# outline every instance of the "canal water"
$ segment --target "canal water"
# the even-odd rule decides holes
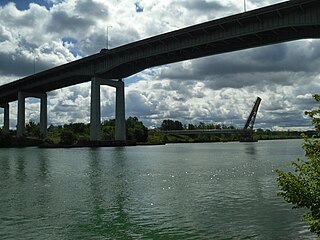
[[[292,209],[283,199],[277,196],[276,169],[291,170],[290,162],[304,155],[301,145],[302,140],[282,140],[280,141],[261,141],[257,143],[237,143],[171,144],[160,146],[145,146],[112,148],[46,149],[31,148],[15,149],[0,149],[0,239],[158,239],[316,239],[301,220],[301,211]]]

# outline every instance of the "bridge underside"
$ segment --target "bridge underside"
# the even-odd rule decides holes
[[[0,103],[5,103],[17,100],[19,91],[46,92],[89,81],[94,77],[109,79],[122,79],[151,67],[192,59],[262,46],[301,39],[320,38],[320,0],[292,0],[286,2],[239,14],[207,22],[153,37],[108,50],[103,50],[99,53],[90,56],[64,65],[59,66],[5,85],[0,87]]]
[[[225,53],[247,49],[296,40],[320,38],[320,25],[318,26],[296,27],[289,27],[275,30],[249,34],[224,40],[217,41],[213,43],[200,45],[193,47],[181,49],[167,53],[160,54],[154,57],[148,57],[136,60],[133,62],[129,62],[124,64],[104,73],[99,74],[100,77],[110,79],[124,78],[132,75],[151,67],[193,59]]]

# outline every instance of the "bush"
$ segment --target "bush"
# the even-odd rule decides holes
[[[278,183],[278,188],[282,191],[278,194],[283,197],[287,202],[293,204],[295,208],[303,208],[309,210],[304,213],[304,220],[309,226],[310,231],[315,233],[320,237],[320,140],[315,138],[320,136],[320,108],[315,110],[306,112],[305,114],[312,118],[312,122],[316,130],[316,135],[311,138],[304,136],[304,142],[303,146],[307,160],[298,159],[297,162],[293,162],[294,172],[290,172],[286,173],[280,170],[276,170],[279,176],[277,179]],[[320,104],[320,95],[314,95],[315,100]]]
[[[71,145],[75,143],[76,143],[77,139],[76,135],[71,131],[69,130],[64,130],[61,134],[61,138],[60,143],[62,144]]]
[[[9,133],[5,133],[1,128],[0,133],[0,147],[8,147],[12,146],[12,138]]]

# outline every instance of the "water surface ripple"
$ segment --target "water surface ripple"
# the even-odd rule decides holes
[[[15,149],[0,149],[0,239],[179,239],[315,239],[301,220],[301,210],[293,210],[277,194],[275,169],[289,170],[291,161],[303,156],[300,140],[284,141],[263,141],[256,143],[172,144],[161,146],[144,146],[120,148],[44,149],[33,148]]]

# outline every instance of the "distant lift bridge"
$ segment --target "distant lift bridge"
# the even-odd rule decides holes
[[[249,130],[253,130],[253,128],[257,114],[261,101],[261,98],[259,97],[257,97],[256,101],[248,118],[246,123],[244,127],[244,130],[251,129]]]
[[[161,132],[174,135],[191,135],[212,134],[218,134],[216,135],[223,134],[240,134],[240,141],[243,142],[251,142],[256,141],[253,137],[253,129],[256,118],[260,104],[261,104],[261,99],[262,98],[258,97],[257,98],[252,109],[243,129],[208,129],[186,130],[171,130],[159,131]]]
[[[253,137],[253,129],[257,114],[261,102],[261,98],[259,97],[257,97],[257,98],[249,116],[247,120],[241,135],[240,140],[241,141],[246,142],[250,142],[255,141]]]

